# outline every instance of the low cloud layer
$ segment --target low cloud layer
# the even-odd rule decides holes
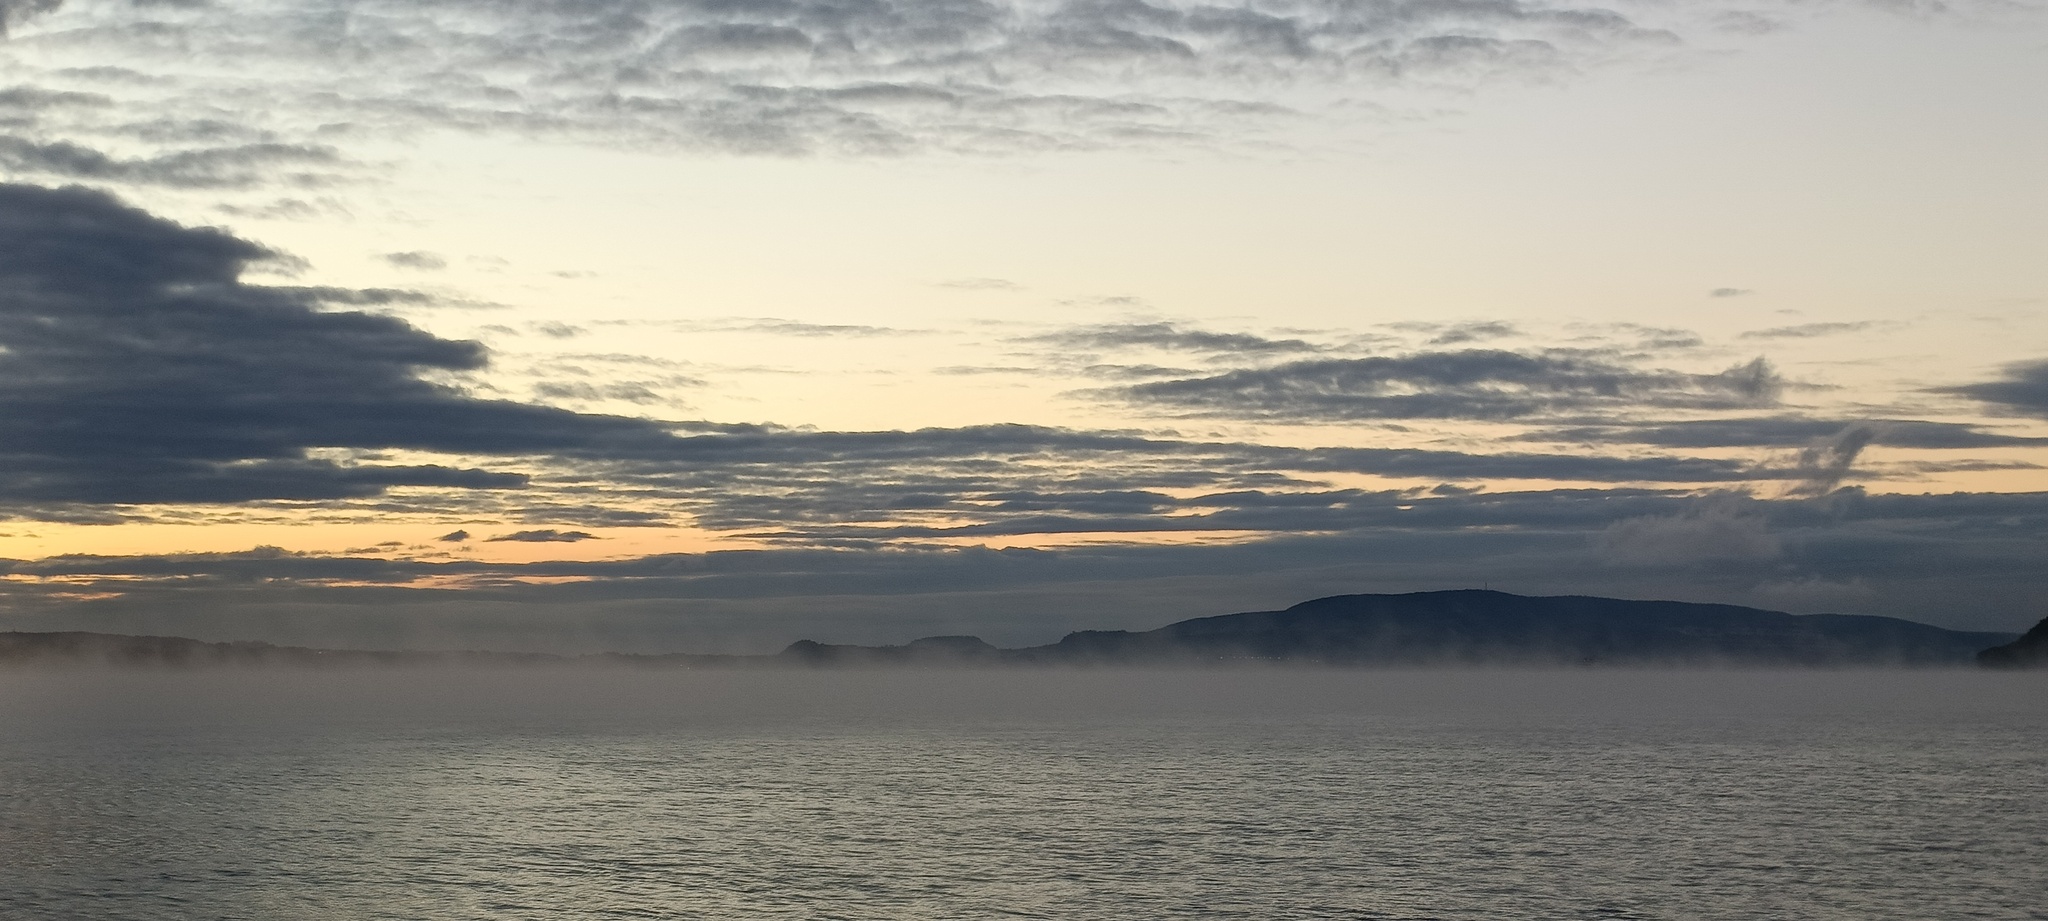
[[[1615,522],[1598,535],[1597,544],[1609,560],[1628,565],[1693,564],[1733,561],[1760,561],[1778,558],[1783,549],[1761,515],[1743,514],[1735,502],[1706,500],[1696,507],[1675,515],[1636,517]]]
[[[1374,419],[1436,419],[1515,420],[1593,412],[1758,408],[1774,405],[1786,385],[1781,375],[1762,357],[1717,373],[1701,374],[1633,366],[1616,355],[1581,351],[1518,352],[1475,349],[1368,358],[1309,360],[1193,378],[1152,382],[1094,392],[1101,397],[1188,415],[1310,423]]]
[[[1635,444],[1674,448],[1798,448],[1831,439],[1852,428],[1868,429],[1871,444],[1903,448],[1945,450],[2048,446],[2048,437],[2007,434],[1970,423],[1886,418],[1858,419],[1788,415],[1775,415],[1674,421],[1662,420],[1644,424],[1583,426],[1537,430],[1523,437],[1531,441],[1624,445]]]
[[[1848,322],[1818,322],[1748,331],[1740,334],[1740,339],[1797,339],[1816,338],[1864,331],[1878,325],[1870,321]]]
[[[1222,333],[1166,322],[1104,324],[1078,327],[1023,338],[1020,342],[1069,350],[1113,351],[1137,349],[1147,349],[1243,359],[1323,351],[1322,347],[1298,338],[1273,338],[1245,333]]]
[[[1964,396],[1990,405],[2005,412],[2048,419],[2048,361],[2029,361],[2007,366],[1999,378],[1986,382],[1947,388],[1943,392]]]
[[[60,180],[125,185],[160,186],[195,189],[246,188],[272,181],[297,177],[317,181],[341,170],[348,162],[332,147],[274,143],[180,149],[142,157],[122,157],[65,140],[40,142],[0,133],[0,172]]]
[[[486,542],[570,543],[596,539],[596,535],[583,531],[567,531],[556,529],[535,529],[515,532],[490,538]]]
[[[904,548],[793,549],[662,555],[613,560],[498,563],[325,556],[278,551],[0,561],[9,625],[21,629],[78,628],[349,645],[770,652],[799,637],[841,642],[898,642],[935,633],[974,633],[1004,645],[1049,642],[1071,628],[1146,628],[1191,616],[1268,609],[1323,594],[1470,587],[1482,578],[1494,588],[1533,594],[1585,593],[1753,604],[1809,612],[1842,611],[1840,597],[1793,599],[1786,585],[1861,585],[1853,612],[1881,613],[1976,629],[2025,629],[2048,600],[2033,573],[2048,522],[2048,495],[1865,496],[1851,490],[1820,500],[1653,494],[1577,497],[1545,492],[1496,496],[1417,498],[1415,518],[1337,534],[1294,534],[1263,541],[1031,550]],[[280,586],[290,586],[291,617],[276,617]]]

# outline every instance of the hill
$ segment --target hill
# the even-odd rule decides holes
[[[0,664],[85,664],[175,666],[480,666],[591,665],[672,668],[787,666],[921,667],[1290,663],[1355,666],[1506,665],[1708,665],[1783,666],[2048,664],[2048,621],[2013,643],[2011,634],[1957,631],[1895,618],[1854,615],[1798,615],[1736,606],[1575,596],[1533,597],[1492,591],[1464,590],[1386,595],[1362,594],[1320,598],[1280,610],[1194,618],[1147,631],[1081,630],[1045,646],[1003,650],[972,636],[932,636],[899,646],[830,645],[802,639],[774,656],[642,655],[615,653],[571,657],[531,653],[333,650],[249,642],[220,643],[173,637],[86,633],[0,633]]]
[[[1984,650],[1977,655],[1977,662],[1988,667],[2011,668],[2048,668],[2048,617],[2013,642]]]
[[[1717,664],[1754,666],[1967,665],[1979,650],[2010,638],[2010,634],[1956,631],[1896,618],[1855,615],[1798,615],[1736,606],[1575,596],[1532,597],[1492,591],[1462,590],[1389,595],[1346,595],[1316,599],[1279,611],[1251,612],[1185,620],[1149,631],[1080,631],[1047,646],[1001,651],[972,638],[934,638],[899,647],[828,646],[803,640],[784,652],[783,658],[807,664],[932,664],[997,662],[1021,664],[1131,664],[1288,662],[1336,665],[1642,665]]]

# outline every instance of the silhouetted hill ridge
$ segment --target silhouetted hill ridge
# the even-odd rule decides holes
[[[826,644],[808,640],[798,640],[777,655],[779,660],[808,665],[945,665],[1004,661],[1013,650],[1002,650],[977,637],[950,635],[921,638],[899,646],[871,646]]]
[[[1309,600],[1285,609],[1192,618],[1147,631],[1082,630],[1044,646],[1002,650],[974,636],[932,636],[896,646],[833,645],[801,639],[774,656],[596,654],[574,657],[533,653],[331,650],[253,642],[216,643],[183,638],[73,632],[0,634],[0,662],[180,666],[252,665],[347,666],[592,664],[647,667],[1067,665],[1283,663],[1338,665],[1713,665],[1778,666],[2048,664],[2048,620],[2014,642],[2011,634],[1952,630],[1896,618],[1862,615],[1800,615],[1729,605],[1569,596],[1531,597],[1481,589],[1414,593],[1341,595]]]
[[[1978,654],[1977,661],[1984,666],[2003,668],[2048,668],[2048,617],[2012,642],[1984,650]]]
[[[1530,597],[1481,589],[1388,595],[1344,595],[1315,599],[1286,609],[1197,618],[1142,632],[1081,630],[1044,649],[1045,657],[1103,661],[1256,659],[1358,664],[1648,664],[1684,662],[1787,665],[1968,663],[1977,651],[2008,634],[1956,631],[1896,618],[1861,615],[1798,615],[1729,605],[1574,596]]]

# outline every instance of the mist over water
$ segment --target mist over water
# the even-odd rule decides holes
[[[2048,676],[1964,671],[785,671],[545,671],[151,672],[57,671],[0,675],[0,916],[11,919],[956,918],[2048,918]]]

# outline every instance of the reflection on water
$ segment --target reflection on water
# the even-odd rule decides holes
[[[507,673],[54,673],[0,677],[0,910],[6,919],[1044,918],[2048,918],[2048,677],[1966,672],[1391,672],[591,673],[536,671]]]

